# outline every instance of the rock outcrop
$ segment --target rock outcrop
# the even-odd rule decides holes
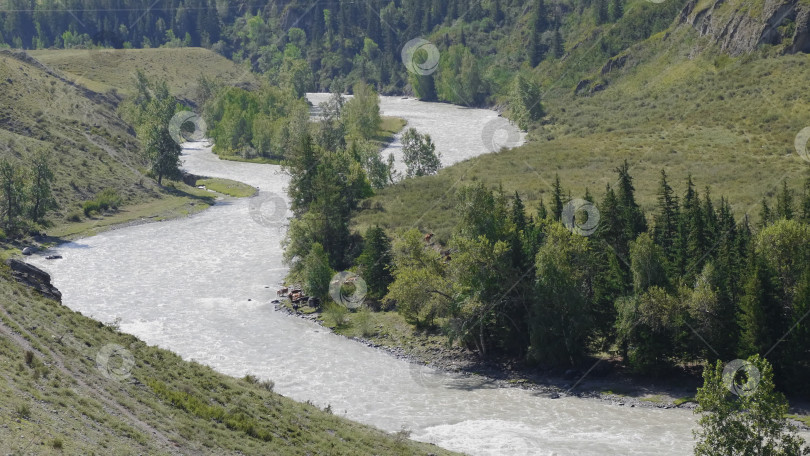
[[[765,44],[785,44],[785,53],[810,52],[810,5],[796,0],[712,0],[708,3],[698,0],[691,0],[682,11],[678,20],[680,24],[686,24],[693,27],[703,36],[708,36],[719,46],[722,51],[734,56],[750,53],[759,46]]]
[[[11,259],[6,262],[11,268],[13,278],[19,282],[24,284],[38,291],[42,294],[47,297],[61,302],[61,292],[51,284],[51,278],[49,274],[36,267],[21,261],[15,259]]]

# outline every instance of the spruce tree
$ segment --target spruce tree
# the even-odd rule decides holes
[[[544,51],[543,46],[541,41],[542,35],[546,28],[546,14],[544,0],[535,0],[531,20],[531,27],[529,33],[528,58],[531,67],[535,67],[541,62]]]
[[[705,190],[703,206],[703,216],[705,221],[705,225],[706,247],[710,248],[714,246],[720,234],[718,233],[719,227],[718,215],[715,210],[711,199],[710,188],[707,186]]]
[[[782,190],[777,196],[777,201],[775,217],[778,219],[785,219],[790,220],[794,218],[793,197],[793,191],[788,186],[786,180],[783,180]]]
[[[563,199],[564,199],[562,186],[561,185],[560,179],[558,174],[555,174],[555,181],[553,185],[552,196],[552,214],[553,220],[557,221],[561,220],[561,218],[564,206]]]
[[[542,197],[541,196],[540,200],[537,213],[537,217],[538,221],[547,219],[548,217],[548,211],[545,205]]]
[[[769,206],[765,197],[764,196],[761,203],[760,214],[760,219],[758,227],[763,228],[767,226],[774,221],[774,216],[772,211]]]
[[[708,251],[705,233],[705,215],[699,199],[699,194],[696,190],[690,174],[687,180],[687,190],[683,199],[680,224],[681,260],[682,271],[687,281],[691,280],[702,267],[705,259],[705,255]]]
[[[654,217],[655,226],[654,233],[654,238],[657,244],[662,247],[670,264],[675,264],[678,256],[677,246],[679,211],[678,199],[672,187],[668,184],[666,172],[662,168],[657,195],[658,205],[657,212]],[[675,272],[671,270],[670,273]]]
[[[746,356],[757,353],[763,353],[769,350],[780,336],[777,328],[779,319],[779,303],[776,278],[763,259],[755,256],[751,261],[744,287],[744,293],[740,301],[738,315],[738,321],[740,329],[739,356]]]
[[[609,16],[611,21],[614,22],[618,21],[624,14],[624,9],[623,0],[611,0],[609,8]]]
[[[557,27],[554,32],[552,46],[552,53],[555,58],[561,58],[564,54],[564,44],[562,36],[559,27]]]
[[[375,226],[367,231],[364,244],[363,252],[358,258],[356,262],[358,266],[360,275],[366,283],[368,288],[368,296],[375,299],[380,299],[387,294],[389,285],[393,282],[392,267],[393,269],[393,256],[391,248],[391,241],[380,226]]]
[[[805,182],[803,188],[803,193],[801,203],[801,220],[805,223],[810,223],[810,177],[808,177]]]

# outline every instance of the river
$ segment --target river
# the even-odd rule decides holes
[[[104,322],[120,319],[121,330],[233,376],[249,373],[275,381],[276,391],[295,400],[312,402],[354,420],[389,431],[410,429],[412,438],[475,455],[633,455],[690,454],[694,419],[690,411],[622,407],[594,400],[569,397],[551,399],[530,391],[514,388],[499,388],[477,378],[440,374],[331,333],[313,323],[275,311],[272,301],[286,270],[281,260],[280,243],[284,234],[286,177],[277,166],[219,161],[203,143],[189,143],[184,149],[184,167],[192,173],[238,180],[261,188],[257,198],[224,200],[208,210],[188,218],[119,229],[60,246],[48,252],[63,255],[62,260],[48,261],[40,254],[29,261],[51,273],[66,306]],[[468,109],[383,96],[382,114],[403,117],[419,130],[432,135],[447,165],[492,150],[482,138],[482,128],[499,117],[493,111]],[[502,138],[515,138],[514,130]]]

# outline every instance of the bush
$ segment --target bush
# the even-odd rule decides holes
[[[20,404],[15,407],[15,412],[16,416],[20,419],[29,419],[31,415],[30,407],[26,404]]]
[[[323,318],[326,322],[336,327],[340,327],[346,324],[349,311],[346,307],[340,305],[335,303],[329,303],[324,306]]]
[[[82,211],[77,210],[71,212],[66,216],[66,220],[70,222],[80,222],[82,219]]]
[[[363,306],[357,313],[354,319],[354,325],[357,330],[358,334],[362,337],[368,337],[374,333],[373,325],[371,319],[371,310],[367,306]]]
[[[260,387],[261,385],[265,390],[273,392],[274,386],[275,386],[274,381],[270,380],[265,380],[260,383]]]
[[[95,200],[99,206],[102,210],[117,209],[123,202],[121,197],[117,193],[114,189],[109,188],[104,190],[99,194],[97,195]]]
[[[86,201],[83,205],[83,212],[85,216],[90,217],[94,213],[100,212],[100,206],[96,201],[92,200],[90,201]]]

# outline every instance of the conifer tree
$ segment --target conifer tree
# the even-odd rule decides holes
[[[531,67],[536,67],[540,62],[544,53],[543,46],[541,41],[542,35],[546,28],[546,14],[544,0],[535,0],[531,20],[531,27],[529,33],[528,57]]]
[[[657,244],[662,247],[670,264],[677,265],[678,222],[680,216],[679,211],[678,199],[672,187],[668,184],[666,172],[662,169],[657,193],[658,207],[657,212],[654,217],[654,238]],[[670,269],[670,273],[675,272]]]
[[[564,206],[563,200],[564,198],[563,193],[563,189],[561,185],[560,179],[558,174],[555,174],[555,181],[553,185],[552,194],[552,204],[551,213],[553,220],[557,221],[561,220],[561,218]]]
[[[785,219],[790,220],[794,218],[793,197],[793,191],[788,187],[786,179],[783,183],[781,191],[777,196],[777,201],[775,217],[778,219]]]

